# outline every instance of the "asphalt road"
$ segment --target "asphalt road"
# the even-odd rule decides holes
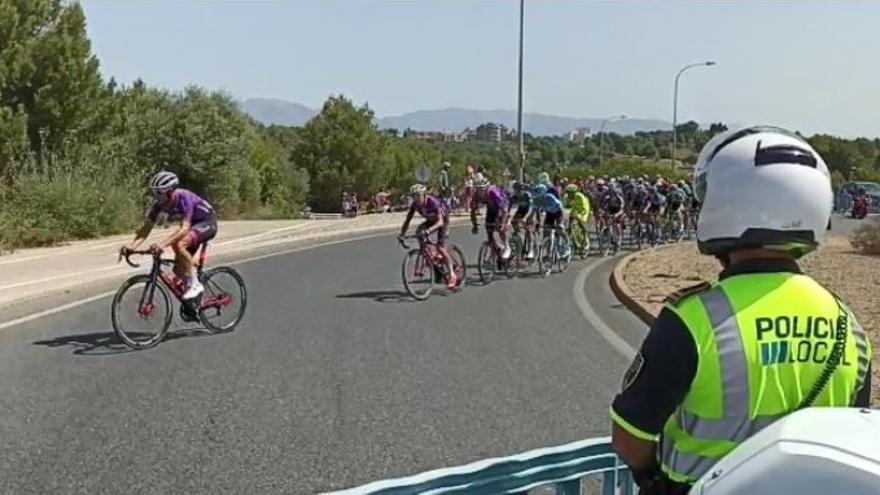
[[[628,362],[602,338],[575,303],[574,291],[584,290],[595,311],[634,348],[646,330],[616,302],[606,285],[614,260],[575,262],[566,273],[545,279],[505,280],[419,303],[408,300],[398,279],[402,253],[390,235],[276,256],[237,265],[249,286],[250,304],[244,323],[230,335],[207,335],[197,330],[177,332],[153,350],[131,353],[117,344],[109,322],[109,298],[0,331],[0,493],[312,493],[607,434],[609,404]],[[475,257],[479,239],[459,230],[452,235],[470,257]],[[579,271],[593,266],[583,287],[573,287]]]
[[[850,237],[856,229],[866,221],[869,221],[879,217],[875,214],[870,215],[865,219],[857,220],[845,215],[834,214],[832,218],[832,228],[831,232],[848,237]]]

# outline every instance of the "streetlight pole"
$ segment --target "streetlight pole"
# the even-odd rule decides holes
[[[610,117],[604,120],[600,127],[600,154],[599,167],[603,166],[604,154],[604,136],[605,138],[604,130],[607,123],[614,121],[624,120],[627,117],[624,115],[619,115],[621,116]]]
[[[520,13],[519,36],[519,55],[518,78],[518,101],[517,124],[517,128],[519,152],[519,181],[524,182],[524,164],[525,160],[524,141],[524,136],[522,122],[523,90],[523,39],[524,17],[524,0],[520,0]]]
[[[690,64],[682,68],[675,77],[674,92],[673,126],[673,136],[671,158],[671,167],[674,168],[676,156],[677,140],[677,105],[678,97],[679,79],[684,72],[692,68],[699,67],[707,67],[715,65],[716,61],[707,61],[705,62]]]

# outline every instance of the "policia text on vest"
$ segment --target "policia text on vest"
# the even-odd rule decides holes
[[[837,320],[821,316],[779,316],[775,318],[765,317],[755,317],[754,327],[757,340],[760,345],[761,363],[764,367],[783,363],[801,363],[810,362],[823,365],[828,359],[835,340],[834,329],[838,323]],[[841,363],[845,366],[852,364],[844,352]]]

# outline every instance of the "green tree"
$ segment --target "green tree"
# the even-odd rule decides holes
[[[367,106],[355,107],[350,100],[341,95],[329,98],[324,104],[321,112],[304,126],[300,134],[301,139],[293,150],[294,162],[307,170],[311,180],[310,204],[317,209],[327,211],[339,211],[341,194],[345,191],[353,191],[364,199],[385,185],[385,172],[389,167],[387,136],[379,132],[373,122],[373,112]]]
[[[0,71],[0,104],[10,108],[22,108],[27,117],[27,132],[32,149],[56,150],[71,134],[86,135],[94,133],[92,122],[103,89],[97,60],[91,52],[90,43],[86,35],[84,14],[80,5],[59,0],[3,0],[0,5]]]

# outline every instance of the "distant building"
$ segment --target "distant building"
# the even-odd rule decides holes
[[[459,143],[464,142],[468,140],[468,132],[467,130],[463,132],[458,132],[444,133],[444,142],[450,142]]]
[[[569,132],[566,136],[569,142],[581,143],[585,140],[591,136],[591,127],[581,127]]]
[[[473,139],[486,142],[500,142],[503,140],[509,139],[515,135],[515,133],[503,125],[489,122],[482,124],[475,129]]]
[[[422,141],[437,142],[441,142],[445,141],[445,134],[440,131],[412,131],[408,136]]]

